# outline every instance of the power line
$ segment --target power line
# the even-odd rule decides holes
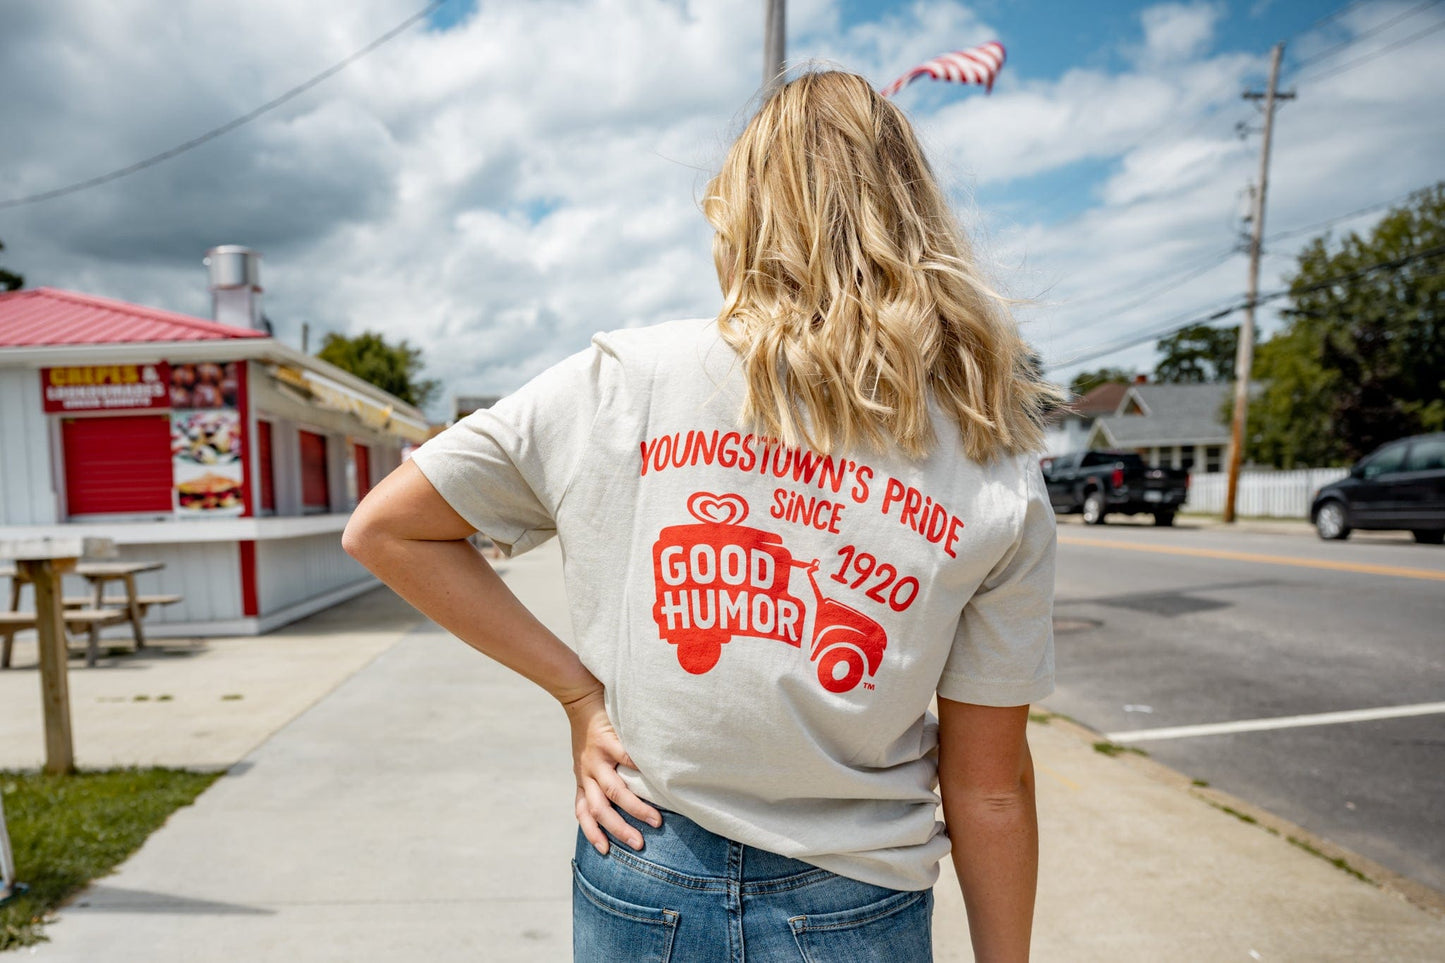
[[[1418,41],[1436,33],[1445,28],[1445,18],[1433,25],[1392,43],[1340,65],[1328,68],[1330,75],[1335,76],[1375,59],[1385,54]],[[1293,79],[1298,81],[1298,75]]]
[[[1191,319],[1177,324],[1173,318],[1166,325],[1112,344],[1097,351],[1045,367],[1052,369],[1086,363],[1150,341],[1165,337],[1192,326],[1219,320],[1245,308],[1249,299],[1241,299],[1234,303],[1218,309],[1206,315],[1200,315],[1195,311],[1185,312]],[[1283,288],[1260,295],[1255,300],[1256,305],[1271,302],[1287,296],[1298,296],[1312,293],[1346,281],[1355,280],[1377,271],[1401,267],[1419,260],[1445,255],[1445,245],[1438,245],[1418,252],[1379,262],[1314,282],[1302,288]]]
[[[1391,200],[1380,202],[1306,226],[1283,231],[1267,236],[1266,241],[1273,241],[1312,232],[1339,222],[1351,219],[1373,211],[1396,206],[1402,202],[1428,191],[1436,185],[1431,185],[1417,188]]]
[[[316,86],[391,40],[450,0],[432,0],[428,5],[355,52],[318,74],[249,112],[183,143],[133,164],[89,179],[51,190],[0,201],[0,210],[53,199],[86,190],[133,174],[170,159],[224,135],[254,120]]]
[[[1231,250],[1222,256],[1213,259],[1209,262],[1189,269],[1170,283],[1152,292],[1124,305],[1114,309],[1114,313],[1105,315],[1079,325],[1071,326],[1071,332],[1076,333],[1109,321],[1116,319],[1118,315],[1175,290],[1190,281],[1217,268],[1236,255],[1239,251]]]
[[[1172,319],[1167,325],[1133,337],[1128,340],[1116,342],[1105,348],[1060,362],[1046,366],[1049,370],[1086,363],[1150,341],[1154,341],[1192,326],[1209,323],[1227,316],[1242,308],[1242,302],[1218,310],[1208,315],[1194,316],[1180,324]]]
[[[1346,13],[1363,5],[1369,0],[1353,0],[1332,12],[1322,17],[1306,28],[1293,35],[1290,39],[1317,28],[1329,22],[1342,16]]]
[[[1291,72],[1297,72],[1313,64],[1330,56],[1344,48],[1375,35],[1402,21],[1438,4],[1442,0],[1426,0],[1390,19],[1292,65]]]
[[[1182,269],[1177,275],[1172,275],[1162,287],[1136,300],[1113,309],[1114,313],[1071,327],[1071,331],[1077,332],[1114,319],[1120,314],[1174,290],[1230,260],[1241,252],[1236,248],[1213,256]],[[1290,237],[1313,232],[1338,222],[1348,220],[1373,211],[1394,206],[1431,189],[1435,185],[1426,185],[1394,198],[1364,207],[1318,222],[1268,235],[1265,240],[1271,242]],[[1135,285],[1126,285],[1103,293],[1065,301],[1070,305],[1083,304],[1109,298],[1128,290]],[[1198,311],[1185,312],[1191,316]]]
[[[1223,264],[1241,252],[1237,247],[1181,269],[1177,275],[1171,275],[1162,287],[1136,300],[1114,308],[1117,315],[1172,291]],[[1311,224],[1266,235],[1265,241],[1271,242],[1308,233],[1381,209],[1392,207],[1432,189],[1434,184],[1417,188],[1389,200],[1379,202]],[[1136,286],[1131,284],[1100,293],[1065,301],[1070,305],[1084,304],[1113,297]],[[1071,329],[1077,331],[1114,318],[1106,316]]]
[[[1175,274],[1168,275],[1163,281],[1164,287],[1133,304],[1114,309],[1121,312],[1174,289],[1178,286],[1222,264],[1239,253],[1238,248],[1232,248],[1227,251],[1215,254],[1182,268]],[[1111,298],[1129,291],[1140,285],[1131,283],[1102,292],[1084,295],[1080,297],[1064,299],[1064,303],[1073,306]]]

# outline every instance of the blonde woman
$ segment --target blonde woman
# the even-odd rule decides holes
[[[951,849],[978,960],[1027,959],[1038,862],[1032,767],[1025,734],[1028,705],[1051,692],[1054,522],[1035,459],[1047,387],[1036,381],[1014,323],[978,272],[904,115],[855,74],[815,71],[788,83],[763,104],[729,152],[704,201],[724,298],[718,317],[607,333],[491,409],[478,412],[431,441],[366,498],[344,535],[349,551],[442,627],[545,688],[563,707],[572,729],[579,836],[574,869],[574,958],[592,961],[931,960],[932,884]],[[465,538],[480,530],[512,555],[559,536],[576,640],[575,653],[529,615]]]

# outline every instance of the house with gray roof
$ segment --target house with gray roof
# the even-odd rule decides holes
[[[1054,409],[1045,416],[1045,454],[1054,456],[1082,450],[1088,446],[1088,438],[1094,422],[1098,417],[1115,413],[1130,384],[1109,382],[1101,384],[1067,404]],[[1137,383],[1143,383],[1148,379],[1139,374]]]
[[[1097,417],[1089,431],[1087,447],[1094,449],[1134,450],[1152,466],[1184,468],[1207,472],[1223,471],[1230,438],[1230,429],[1222,415],[1232,390],[1231,383],[1181,384],[1158,384],[1136,383],[1128,386],[1114,413]]]

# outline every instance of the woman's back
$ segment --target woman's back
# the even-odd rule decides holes
[[[1048,613],[1018,608],[1019,598],[1045,599],[1051,586],[1052,515],[1031,457],[1003,457],[981,466],[964,457],[946,415],[934,409],[939,442],[927,458],[858,450],[823,454],[744,431],[737,426],[745,385],[739,358],[708,318],[598,335],[590,348],[417,452],[416,463],[449,502],[483,532],[521,549],[556,532],[564,549],[568,595],[580,657],[606,688],[609,714],[638,768],[620,770],[632,791],[730,838],[893,889],[930,887],[949,845],[936,818],[936,724],[927,709],[935,692],[962,702],[1017,705],[1042,697],[1053,685]],[[477,458],[517,466],[515,487],[539,493],[534,518],[497,503],[495,487],[475,488]]]

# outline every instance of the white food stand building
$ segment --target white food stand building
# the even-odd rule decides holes
[[[426,440],[428,427],[423,413],[365,381],[269,337],[260,312],[259,256],[242,248],[224,247],[209,253],[215,320],[48,288],[0,294],[0,540],[58,535],[114,538],[122,559],[164,562],[164,569],[139,576],[139,591],[181,594],[183,602],[150,611],[146,634],[158,637],[259,634],[354,596],[378,584],[340,548],[340,534],[357,499],[401,461],[403,447]]]

